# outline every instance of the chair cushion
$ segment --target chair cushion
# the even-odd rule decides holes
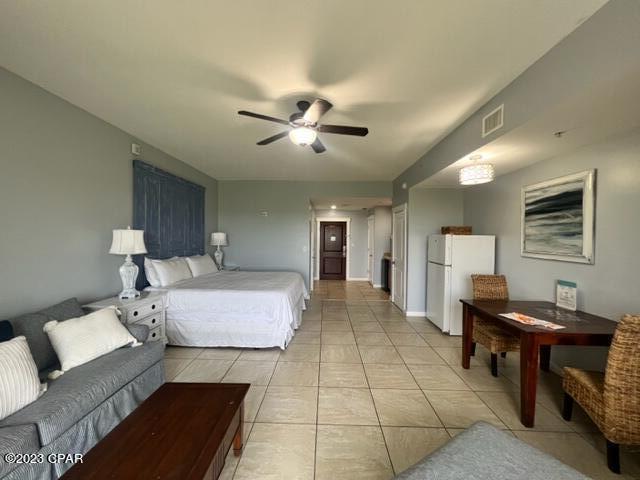
[[[37,426],[41,446],[45,446],[54,440],[117,391],[163,358],[164,346],[162,342],[149,342],[137,347],[125,347],[73,369],[54,381],[50,381],[47,392],[38,400],[0,422],[0,427],[7,425],[17,425],[33,423]]]
[[[564,370],[563,387],[564,391],[572,397],[586,412],[599,428],[604,428],[604,374],[600,372],[582,370],[577,368],[565,367]]]
[[[39,371],[50,368],[58,363],[58,360],[54,350],[47,336],[43,331],[44,324],[52,320],[62,321],[72,318],[83,316],[84,314],[81,306],[76,298],[70,298],[60,303],[35,313],[28,314],[8,320],[12,323],[15,336],[24,335],[27,339],[31,351]]]
[[[448,480],[482,480],[486,479],[499,480],[541,480],[558,479],[569,480],[574,479],[587,480],[587,477],[556,459],[528,445],[511,435],[507,434],[484,422],[478,422],[415,465],[397,476],[396,479],[409,480],[425,480],[429,479]]]
[[[5,462],[5,455],[9,453],[14,454],[18,453],[23,454],[35,453],[40,449],[39,444],[37,430],[35,424],[27,424],[0,428],[0,478],[2,478],[11,471],[19,464]]]
[[[495,323],[484,321],[474,321],[473,332],[473,340],[489,349],[493,353],[519,351],[520,347],[520,339],[506,331]]]

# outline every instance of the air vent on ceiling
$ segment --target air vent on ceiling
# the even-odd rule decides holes
[[[503,126],[504,118],[504,103],[486,115],[483,119],[482,124],[482,136],[483,138],[499,129]]]

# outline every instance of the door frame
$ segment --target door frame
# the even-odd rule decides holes
[[[404,312],[406,312],[407,298],[407,286],[408,282],[407,267],[408,263],[407,252],[408,238],[407,240],[408,222],[408,212],[407,203],[400,204],[392,209],[392,243],[395,238],[395,231],[396,227],[395,222],[395,214],[402,211],[404,214],[404,230],[403,234],[404,242],[404,261],[403,265],[404,271],[404,286],[403,291],[402,306],[396,305]],[[390,300],[393,304],[393,300],[395,297],[395,271],[396,267],[395,264],[396,260],[393,256],[393,244],[392,246],[392,280]]]
[[[371,256],[367,258],[368,266],[368,279],[369,283],[373,286],[375,285],[374,279],[375,265],[375,215],[372,214],[367,217],[367,224],[368,228],[367,235],[367,249]]]
[[[350,279],[349,259],[350,257],[350,251],[351,235],[350,233],[351,217],[331,217],[316,217],[315,220],[316,224],[315,233],[315,254],[316,258],[315,263],[316,270],[315,268],[314,280],[319,280],[320,270],[320,226],[321,222],[346,222],[346,226],[347,230],[346,235],[346,257],[345,261],[346,265],[345,281]]]

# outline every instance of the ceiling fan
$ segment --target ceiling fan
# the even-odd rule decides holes
[[[317,153],[323,153],[326,149],[318,137],[317,132],[347,135],[364,136],[368,135],[368,129],[363,127],[322,124],[317,123],[321,117],[331,109],[333,105],[326,100],[318,98],[311,103],[303,100],[297,102],[298,112],[291,114],[288,121],[264,115],[242,110],[238,114],[278,123],[292,128],[257,142],[257,145],[267,145],[288,135],[290,139],[294,144],[302,146],[310,146]]]

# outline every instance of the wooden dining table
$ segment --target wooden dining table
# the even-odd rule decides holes
[[[554,303],[543,301],[500,301],[460,300],[463,305],[462,368],[470,369],[470,359],[472,350],[474,317],[496,322],[507,331],[520,338],[520,378],[521,422],[526,427],[534,427],[537,382],[538,378],[538,366],[545,371],[549,370],[551,345],[609,346],[618,322],[580,311],[571,311],[559,308]],[[526,324],[501,316],[500,314],[514,312],[520,313],[566,327],[558,330]]]

